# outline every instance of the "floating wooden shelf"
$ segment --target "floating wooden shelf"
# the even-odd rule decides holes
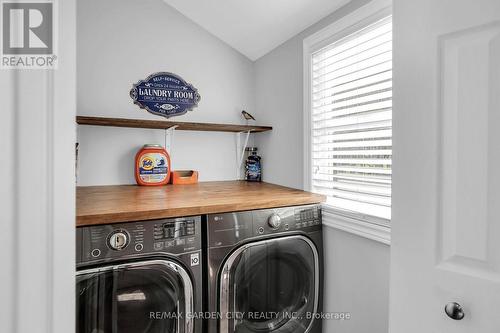
[[[183,122],[160,120],[143,120],[137,119],[115,118],[96,117],[88,116],[76,116],[76,122],[81,125],[107,126],[114,127],[144,128],[153,129],[167,129],[176,126],[176,130],[205,131],[232,132],[263,132],[272,130],[272,127],[268,126],[254,126],[248,125],[226,124],[205,123],[187,122]]]

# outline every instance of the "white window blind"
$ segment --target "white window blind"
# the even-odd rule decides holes
[[[313,53],[311,59],[311,117],[312,142],[311,161],[312,176],[311,183],[313,192],[325,194],[328,198],[328,203],[334,207],[367,218],[391,220],[391,172],[392,150],[392,17],[386,17]]]

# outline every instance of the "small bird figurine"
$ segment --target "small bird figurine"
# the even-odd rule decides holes
[[[244,110],[241,111],[243,112],[241,112],[245,120],[254,120],[255,122],[255,118],[249,113]]]

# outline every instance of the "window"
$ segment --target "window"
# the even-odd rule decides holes
[[[325,45],[310,50],[308,56],[310,76],[308,105],[310,109],[309,117],[310,148],[308,169],[310,187],[312,191],[326,195],[328,199],[327,203],[335,209],[366,220],[388,222],[391,217],[391,171],[392,149],[392,17],[386,15],[359,26]]]

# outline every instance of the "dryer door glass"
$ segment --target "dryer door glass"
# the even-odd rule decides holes
[[[312,322],[311,315],[317,310],[319,281],[318,262],[318,255],[314,246],[307,238],[298,236],[263,241],[249,244],[235,251],[227,260],[221,278],[221,312],[228,311],[229,316],[222,312],[222,318],[230,318],[221,320],[220,332],[236,332],[240,333],[269,332],[279,333],[292,332],[306,332]]]
[[[192,328],[191,322],[186,320],[186,312],[192,311],[192,284],[186,272],[177,264],[165,261],[155,261],[155,263],[137,263],[114,266],[79,272],[77,276],[76,301],[77,333],[162,333],[167,332],[190,333]]]

